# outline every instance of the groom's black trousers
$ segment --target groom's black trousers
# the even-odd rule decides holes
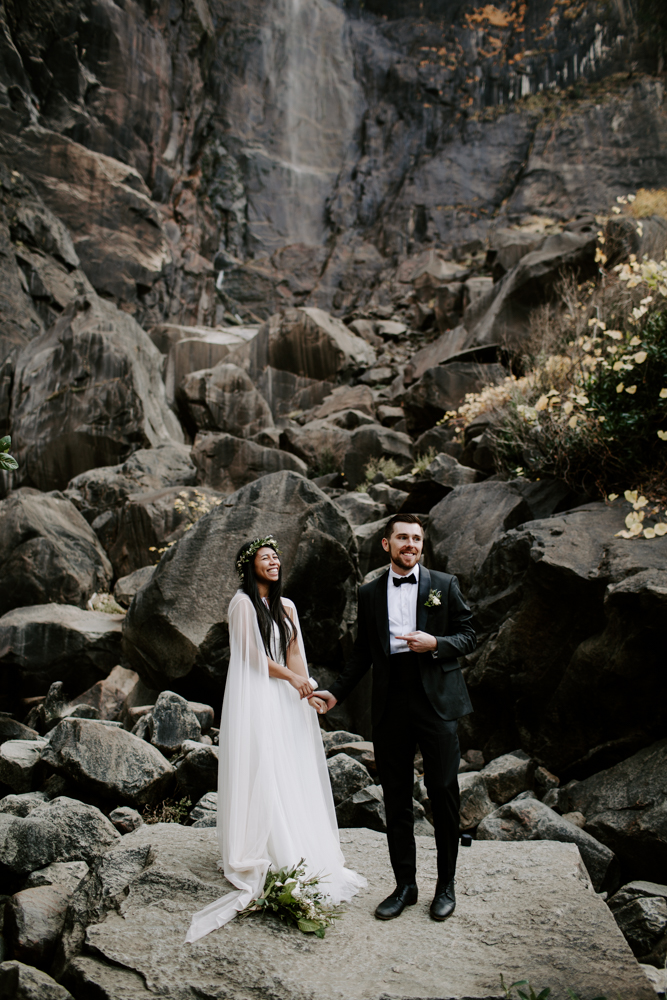
[[[448,883],[455,875],[459,838],[459,802],[458,771],[460,755],[456,721],[444,721],[435,710],[423,690],[417,655],[413,653],[394,654],[389,658],[390,680],[386,705],[380,721],[372,730],[376,762],[385,802],[389,853],[397,884],[416,883],[416,850],[413,813],[414,757],[418,745],[423,757],[425,782],[432,809],[436,840],[439,883]]]

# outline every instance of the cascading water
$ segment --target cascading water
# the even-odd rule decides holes
[[[326,233],[325,206],[339,172],[351,150],[357,125],[363,112],[363,97],[354,77],[353,59],[344,12],[329,0],[274,0],[267,6],[265,20],[258,34],[258,44],[246,68],[244,81],[234,94],[232,111],[238,133],[243,139],[250,236],[257,242],[256,252],[271,252],[275,247],[297,242],[309,244],[321,243]]]

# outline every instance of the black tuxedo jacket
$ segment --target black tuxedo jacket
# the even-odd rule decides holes
[[[471,623],[472,614],[462,597],[456,577],[446,573],[430,571],[420,564],[419,585],[417,603],[416,628],[437,637],[437,651],[417,654],[423,687],[435,711],[445,720],[454,720],[473,712],[472,707],[457,657],[473,652],[476,646],[476,635]],[[388,570],[375,580],[361,587],[358,596],[358,633],[352,654],[340,676],[329,688],[340,703],[373,665],[372,720],[374,726],[380,722],[386,705],[390,673],[390,643],[387,598]],[[441,605],[433,607],[425,607],[431,590],[441,591]]]

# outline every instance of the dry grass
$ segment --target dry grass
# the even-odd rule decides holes
[[[667,218],[667,188],[657,189],[645,189],[641,188],[636,193],[635,200],[628,207],[629,212],[636,218],[640,219],[656,215]]]

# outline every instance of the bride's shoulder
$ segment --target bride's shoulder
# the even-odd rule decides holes
[[[241,605],[249,605],[253,607],[250,597],[242,590],[238,590],[232,598],[229,605],[228,612],[230,613]]]
[[[289,612],[296,611],[296,607],[294,603],[291,599],[284,597],[280,597],[285,610]]]

